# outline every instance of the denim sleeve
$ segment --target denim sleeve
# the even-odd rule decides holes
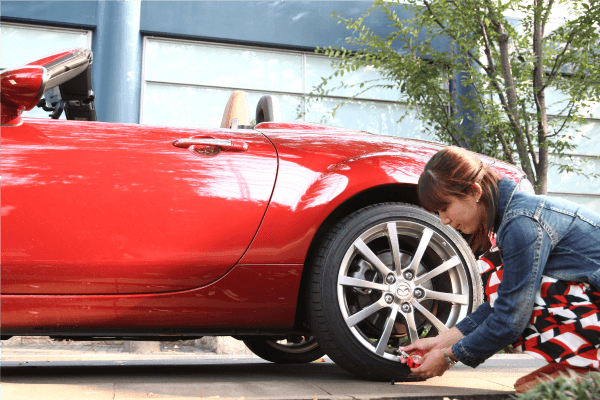
[[[469,334],[475,330],[478,326],[482,324],[493,311],[488,301],[478,307],[474,312],[464,318],[456,324],[456,328],[465,336]]]
[[[526,327],[532,315],[534,300],[542,278],[542,273],[552,247],[550,238],[537,221],[527,216],[516,216],[499,231],[498,241],[502,249],[503,277],[497,292],[498,296],[489,312],[484,308],[473,313],[470,319],[457,325],[460,331],[463,326],[468,334],[453,345],[452,352],[463,364],[475,367],[517,339]]]

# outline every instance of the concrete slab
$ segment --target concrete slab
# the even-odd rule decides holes
[[[7,400],[30,400],[34,399],[55,400],[110,400],[114,399],[114,385],[111,383],[96,383],[91,385],[71,384],[28,384],[24,383],[16,384],[7,384],[2,382],[2,399]]]
[[[320,362],[297,365],[278,365],[264,361],[253,355],[220,355],[195,346],[174,345],[149,354],[124,353],[122,345],[102,343],[71,345],[41,343],[15,346],[3,341],[1,349],[2,371],[1,400],[21,400],[37,398],[48,400],[122,400],[159,399],[184,400],[196,399],[293,400],[389,400],[393,399],[450,400],[509,400],[514,391],[513,384],[520,377],[542,366],[546,362],[524,355],[496,355],[475,370],[459,363],[443,376],[422,382],[397,383],[364,381],[345,371],[326,357]]]
[[[189,399],[202,398],[213,398],[273,399],[300,399],[329,398],[329,394],[309,382],[292,382],[280,383],[267,380],[246,383],[228,382],[176,383],[170,384],[167,388],[164,384],[152,383],[140,385],[135,383],[127,384],[119,384],[115,386],[115,400],[123,400],[157,398],[166,398],[170,399],[183,398]]]
[[[459,364],[442,376],[422,382],[398,383],[364,381],[350,374],[326,358],[325,362],[295,365],[278,365],[253,358],[238,358],[221,356],[202,360],[183,359],[175,357],[170,360],[94,361],[65,361],[14,363],[2,363],[2,400],[16,400],[36,398],[49,399],[122,400],[159,399],[198,399],[291,400],[389,400],[393,399],[452,400],[509,400],[514,391],[512,386],[517,378],[545,364],[545,362],[524,356],[507,359],[490,359],[476,370]]]

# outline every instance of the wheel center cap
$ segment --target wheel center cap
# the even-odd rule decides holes
[[[402,299],[405,299],[411,296],[412,292],[410,285],[406,283],[402,282],[397,286],[396,292],[398,297]]]

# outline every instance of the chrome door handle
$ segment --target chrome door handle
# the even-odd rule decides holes
[[[248,150],[248,144],[244,142],[240,141],[227,140],[223,139],[199,138],[187,138],[183,139],[179,139],[172,142],[175,147],[183,148],[187,148],[191,146],[216,146],[220,147],[221,151],[240,152]]]

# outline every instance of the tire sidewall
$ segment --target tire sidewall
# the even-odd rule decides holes
[[[298,348],[290,348],[288,349],[284,346],[278,346],[274,345],[274,341],[263,339],[259,340],[244,340],[245,345],[257,356],[265,360],[281,364],[293,364],[308,363],[319,359],[325,355],[324,351],[316,341],[306,346],[302,346]]]

